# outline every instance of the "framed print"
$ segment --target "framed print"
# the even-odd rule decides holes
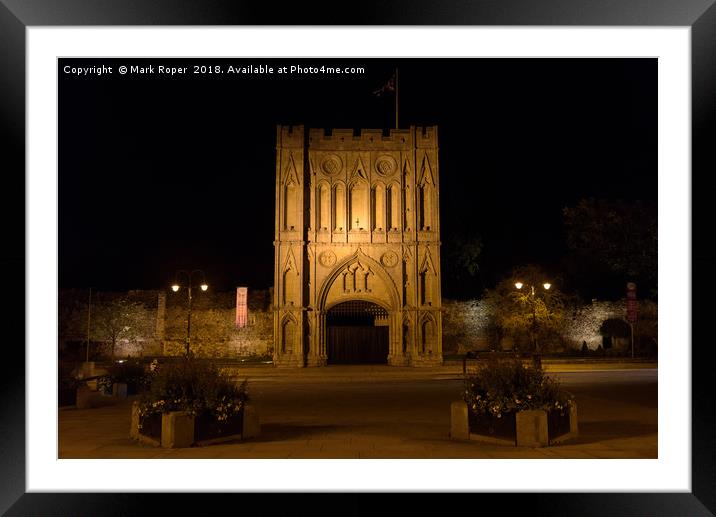
[[[691,345],[691,279],[705,277],[713,257],[698,245],[692,258],[690,232],[709,219],[694,199],[708,191],[690,171],[713,166],[714,9],[708,1],[613,12],[587,5],[548,3],[538,11],[517,1],[506,10],[478,4],[461,11],[451,5],[400,16],[385,7],[362,11],[357,20],[320,13],[241,11],[227,4],[215,11],[151,7],[86,10],[68,3],[61,15],[43,5],[5,1],[3,7],[3,124],[8,146],[7,192],[26,192],[25,228],[8,224],[3,261],[10,291],[21,292],[18,270],[25,269],[25,354],[12,347],[3,384],[3,510],[13,514],[94,513],[110,507],[139,512],[150,496],[122,492],[208,492],[192,502],[163,495],[161,503],[183,509],[229,492],[345,492],[358,508],[363,492],[457,492],[561,514],[637,513],[707,515],[714,511],[713,418],[708,401],[709,352]],[[633,412],[631,438],[649,434],[652,445],[635,455],[617,452],[614,443],[589,457],[591,462],[549,451],[533,461],[520,456],[431,456],[426,452],[446,445],[435,441],[402,455],[269,455],[259,440],[251,446],[255,456],[220,456],[196,448],[187,456],[162,448],[148,455],[120,440],[68,447],[62,430],[101,422],[67,421],[47,394],[57,378],[58,290],[87,285],[105,269],[113,272],[90,296],[98,319],[111,291],[175,284],[157,297],[151,333],[164,336],[141,353],[147,356],[210,354],[212,336],[202,341],[202,291],[226,290],[234,351],[247,346],[239,329],[264,324],[266,348],[250,352],[287,368],[379,360],[387,367],[436,369],[459,340],[447,332],[445,296],[470,283],[453,276],[444,259],[461,237],[449,229],[478,227],[493,217],[494,237],[484,232],[484,261],[496,272],[518,240],[517,230],[528,227],[526,241],[545,250],[562,245],[536,228],[547,221],[525,208],[547,204],[550,191],[560,204],[574,206],[579,196],[560,187],[570,182],[591,185],[582,192],[634,192],[659,204],[660,368],[625,397],[648,393],[650,411],[614,396],[611,404]],[[284,393],[265,379],[256,384],[258,398],[286,399],[286,416],[303,391],[319,413],[321,396],[308,382]],[[264,412],[266,441],[310,442],[302,423],[283,427]],[[537,173],[553,163],[545,182],[527,171],[497,180],[461,180],[476,170],[526,169],[533,160]],[[88,323],[85,363],[90,364],[90,344],[111,342],[111,362],[133,355],[119,340],[91,336]],[[471,207],[469,189],[499,190],[499,203]],[[593,348],[603,350],[626,338],[599,328]],[[538,351],[538,312],[534,310],[522,338]],[[550,138],[535,134],[561,117],[573,127]],[[369,338],[354,329],[357,312],[372,315]],[[466,118],[436,135],[449,110]],[[312,423],[322,436],[332,436],[331,420],[318,418]],[[615,114],[612,126],[588,127],[604,113]],[[492,289],[507,273],[501,270],[478,287]],[[355,442],[371,437],[370,418],[360,414],[365,431]],[[649,122],[623,126],[619,113]],[[356,351],[353,342],[372,343],[367,357]],[[258,309],[255,293],[266,287],[265,309]],[[704,322],[709,302],[692,304]],[[632,87],[625,101],[608,95]],[[499,151],[481,158],[480,144]],[[404,245],[412,226],[416,248]],[[564,265],[545,251],[543,261]],[[515,499],[490,492],[521,492]],[[216,249],[208,267],[206,249]],[[342,70],[340,78],[320,69]],[[412,443],[405,437],[394,450]],[[22,321],[17,308],[10,321]]]

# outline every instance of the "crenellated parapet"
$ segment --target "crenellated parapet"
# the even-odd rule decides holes
[[[320,128],[311,128],[308,133],[308,148],[318,150],[324,149],[339,150],[407,150],[417,147],[437,147],[437,126],[422,127],[412,126],[408,129],[390,129],[387,135],[382,129],[338,129],[328,130]]]
[[[290,126],[284,125],[279,125],[277,128],[277,148],[301,148],[304,146],[305,130],[303,125]]]

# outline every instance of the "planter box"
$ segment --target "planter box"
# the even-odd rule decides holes
[[[77,401],[76,388],[58,388],[58,407],[75,406]]]
[[[128,385],[125,383],[113,383],[112,388],[112,395],[120,399],[126,399],[128,394]]]
[[[515,413],[508,413],[503,415],[499,418],[495,417],[489,417],[481,415],[477,415],[469,410],[468,415],[469,432],[473,434],[492,437],[498,440],[514,440],[515,438],[517,425]]]
[[[164,448],[181,448],[190,447],[194,442],[194,433],[195,417],[186,412],[181,411],[162,414],[161,433],[161,446]]]
[[[250,404],[245,404],[244,409],[242,439],[247,439],[259,437],[261,432],[259,415],[256,407]]]
[[[138,402],[134,401],[132,407],[131,421],[130,428],[130,438],[145,444],[155,446],[161,446],[162,414],[154,414],[140,419],[138,408]],[[141,428],[140,424],[141,419]]]
[[[574,402],[563,416],[557,411],[550,412],[548,415],[548,424],[549,444],[551,445],[563,442],[578,436],[578,429],[577,406]]]
[[[260,435],[260,425],[255,407],[251,405],[245,405],[240,413],[224,422],[219,422],[206,416],[193,417],[184,412],[174,412],[150,415],[141,419],[141,429],[137,400],[132,404],[132,413],[130,429],[130,437],[142,443],[169,448],[175,448],[188,447],[194,445],[207,445],[235,440],[243,440]]]
[[[478,416],[469,411],[466,402],[452,402],[451,409],[451,425],[450,438],[457,440],[475,440],[494,444],[531,447],[541,447],[558,443],[576,437],[578,432],[576,403],[572,405],[562,416],[559,411],[529,410],[506,414],[502,418]]]
[[[194,433],[195,443],[198,445],[207,445],[241,439],[243,434],[243,429],[244,411],[240,411],[239,413],[230,417],[225,421],[219,421],[207,415],[198,416],[195,420]]]
[[[102,405],[102,394],[97,391],[93,391],[89,387],[83,386],[76,389],[76,399],[75,404],[78,409],[90,409]]]

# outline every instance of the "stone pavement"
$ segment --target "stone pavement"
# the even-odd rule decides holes
[[[589,371],[571,364],[545,365],[574,394],[578,404],[580,436],[571,442],[546,448],[526,448],[453,441],[448,438],[450,402],[459,399],[462,387],[461,365],[419,369],[381,366],[337,366],[296,370],[277,369],[269,366],[248,366],[239,370],[238,378],[248,378],[251,397],[258,408],[262,426],[262,435],[255,439],[187,449],[163,449],[134,443],[129,437],[131,399],[93,409],[62,408],[59,412],[59,458],[454,458],[657,458],[657,389],[655,364],[622,364],[605,368],[592,365]]]

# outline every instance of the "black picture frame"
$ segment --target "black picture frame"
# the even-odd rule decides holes
[[[713,0],[623,0],[614,3],[603,0],[480,0],[468,3],[459,1],[400,0],[389,3],[365,1],[358,7],[347,3],[339,11],[335,3],[295,4],[279,7],[271,3],[206,0],[135,2],[118,0],[0,0],[0,90],[4,203],[0,203],[4,237],[0,258],[5,293],[14,293],[4,316],[20,336],[6,340],[3,374],[0,378],[0,510],[10,515],[118,515],[149,513],[152,503],[161,497],[162,513],[205,513],[207,508],[236,503],[236,497],[242,497],[241,509],[246,510],[255,504],[270,504],[269,512],[291,508],[304,512],[334,514],[338,507],[330,505],[328,494],[304,494],[288,498],[274,494],[208,494],[191,498],[184,494],[93,494],[25,493],[25,355],[23,346],[25,313],[23,276],[17,273],[25,270],[25,227],[17,224],[19,210],[24,221],[25,175],[25,30],[31,26],[146,25],[444,25],[687,26],[691,28],[692,88],[692,278],[708,278],[716,260],[705,240],[695,241],[697,230],[708,231],[710,220],[705,197],[711,192],[704,183],[716,167],[716,11]],[[692,492],[669,493],[473,494],[451,494],[444,504],[474,506],[478,496],[480,506],[495,503],[509,514],[518,507],[537,515],[713,515],[716,511],[716,431],[709,387],[713,363],[707,339],[697,339],[715,303],[706,294],[709,282],[696,282],[692,288],[692,319],[692,342],[701,344],[692,348]],[[350,494],[340,502],[341,514],[369,513],[380,495]],[[422,494],[401,496],[401,512],[419,511],[425,504]]]

